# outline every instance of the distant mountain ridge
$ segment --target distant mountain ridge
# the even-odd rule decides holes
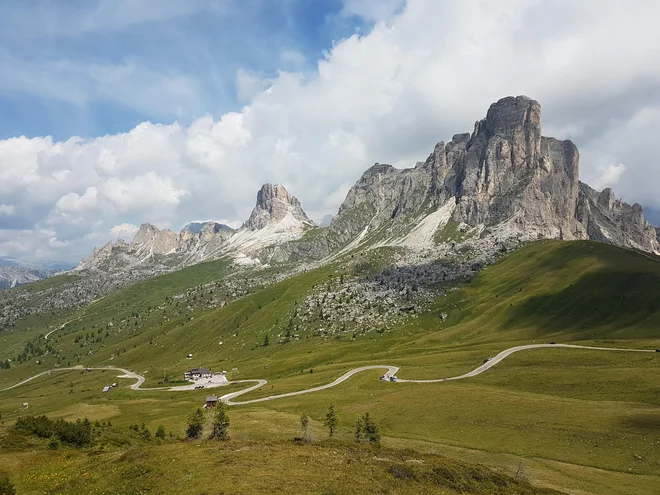
[[[232,255],[238,264],[252,264],[257,263],[249,257],[260,249],[297,239],[307,230],[314,227],[314,223],[308,218],[297,198],[289,194],[285,187],[281,185],[264,184],[258,193],[256,205],[247,221],[238,230],[215,222],[197,223],[189,224],[178,233],[168,229],[159,229],[150,223],[143,223],[129,244],[121,239],[96,249],[74,269],[78,272],[89,271],[98,271],[111,272],[120,270],[148,268],[160,271],[166,271],[217,258],[223,255]]]
[[[15,287],[44,279],[53,273],[51,270],[21,266],[11,265],[13,266],[4,265],[0,265],[0,289],[7,289]]]

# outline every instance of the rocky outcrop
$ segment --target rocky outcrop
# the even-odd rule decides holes
[[[495,244],[512,240],[516,242],[543,238],[558,239],[592,239],[652,251],[660,250],[656,234],[645,220],[640,205],[630,206],[614,199],[610,192],[603,192],[601,197],[579,182],[579,152],[572,142],[541,136],[541,105],[527,96],[506,97],[490,106],[485,119],[476,122],[473,133],[456,134],[449,143],[439,142],[426,161],[410,169],[399,170],[390,165],[376,164],[365,172],[349,192],[337,215],[323,236],[316,240],[315,250],[328,253],[343,246],[351,249],[361,245],[401,245],[428,247],[447,241],[473,242],[477,239],[489,238]]]
[[[616,198],[612,190],[608,188],[599,193],[584,183],[580,183],[580,192],[576,214],[578,219],[583,225],[590,239],[622,246],[653,252],[658,251],[658,231],[645,220],[642,207],[638,204],[629,205]]]
[[[274,223],[285,221],[292,224],[298,223],[304,226],[310,227],[314,226],[313,222],[308,218],[297,198],[289,194],[285,187],[281,185],[264,184],[257,195],[257,203],[249,218],[243,225],[243,227],[251,230],[257,230],[262,229]]]
[[[167,229],[162,230],[148,223],[143,223],[129,244],[122,240],[105,244],[102,248],[95,248],[90,256],[75,268],[76,272],[87,271],[113,272],[131,269],[144,269],[150,273],[170,270],[213,258],[220,251],[222,246],[235,230],[227,226],[213,222],[208,222],[203,224],[197,233],[193,232],[186,226],[181,232],[177,233]]]

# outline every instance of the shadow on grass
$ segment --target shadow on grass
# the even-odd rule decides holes
[[[631,273],[616,271],[600,271],[585,275],[575,282],[556,292],[531,297],[518,306],[514,306],[509,309],[510,316],[504,324],[510,326],[534,326],[540,336],[569,330],[585,338],[614,336],[625,338],[660,338],[660,273]]]
[[[646,433],[652,433],[656,434],[660,433],[660,412],[646,412],[644,413],[636,414],[632,416],[625,417],[621,422],[624,427],[640,431]]]

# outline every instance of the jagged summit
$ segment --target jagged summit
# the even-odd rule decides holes
[[[338,249],[353,249],[363,246],[395,245],[416,248],[431,248],[443,243],[467,242],[473,245],[490,241],[491,246],[510,240],[517,242],[544,238],[557,239],[592,239],[653,252],[660,251],[657,233],[644,219],[641,207],[615,200],[611,191],[597,193],[579,181],[579,151],[571,141],[541,136],[541,107],[538,102],[525,96],[503,98],[490,106],[485,118],[476,122],[472,133],[455,134],[451,141],[438,143],[426,161],[408,169],[397,169],[389,165],[377,163],[366,171],[351,189],[324,236],[316,240],[315,251],[329,253]]]
[[[278,184],[274,185],[268,183],[263,185],[257,195],[257,200],[256,205],[251,214],[249,219],[244,223],[243,227],[253,230],[262,229],[270,224],[287,220],[292,226],[297,223],[304,227],[311,227],[315,224],[307,217],[298,199],[290,194],[283,185]]]

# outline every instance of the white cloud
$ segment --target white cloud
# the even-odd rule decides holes
[[[60,212],[80,212],[93,209],[98,205],[97,196],[97,190],[94,186],[89,186],[83,195],[81,196],[76,193],[69,193],[58,200],[55,206]]]
[[[241,101],[248,101],[266,88],[270,84],[271,80],[262,77],[254,71],[242,68],[238,68],[236,74],[236,84],[237,98]]]
[[[34,241],[0,235],[0,256],[14,253],[19,239],[26,252],[48,253],[52,237],[68,244],[67,251],[78,257],[88,253],[93,245],[115,237],[114,227],[148,221],[161,225],[182,225],[194,218],[226,218],[237,224],[249,215],[258,189],[263,182],[285,183],[314,219],[336,211],[350,185],[375,161],[408,167],[427,156],[437,141],[471,130],[474,122],[484,116],[489,104],[506,95],[526,94],[542,102],[544,134],[573,139],[581,149],[583,178],[597,185],[615,183],[618,196],[660,208],[655,138],[660,120],[660,35],[655,25],[660,9],[658,2],[637,2],[634,8],[614,2],[586,1],[531,2],[520,0],[501,2],[410,0],[399,14],[397,2],[366,2],[346,1],[344,12],[377,22],[369,34],[336,41],[311,74],[282,71],[266,83],[255,73],[237,71],[237,91],[250,101],[239,111],[200,117],[188,125],[143,123],[127,132],[90,139],[73,138],[60,143],[48,138],[17,138],[0,141],[0,189],[4,202],[31,213],[35,229],[50,228],[56,235],[37,234]],[[102,67],[87,73],[75,67],[51,67],[0,83],[35,85],[40,91],[61,93],[74,101],[81,97],[76,88],[90,86],[118,102],[134,102],[170,114],[181,99],[195,102],[194,84],[146,70],[128,61],[118,68]],[[143,74],[144,88],[124,82],[135,72]]]
[[[110,233],[115,239],[120,238],[126,240],[130,240],[140,228],[135,225],[127,223],[122,223],[111,228]]]
[[[615,164],[610,164],[608,165],[599,165],[597,169],[599,173],[598,178],[594,181],[592,185],[595,189],[600,190],[609,187],[611,187],[618,183],[621,176],[626,168],[624,164],[613,165]]]

